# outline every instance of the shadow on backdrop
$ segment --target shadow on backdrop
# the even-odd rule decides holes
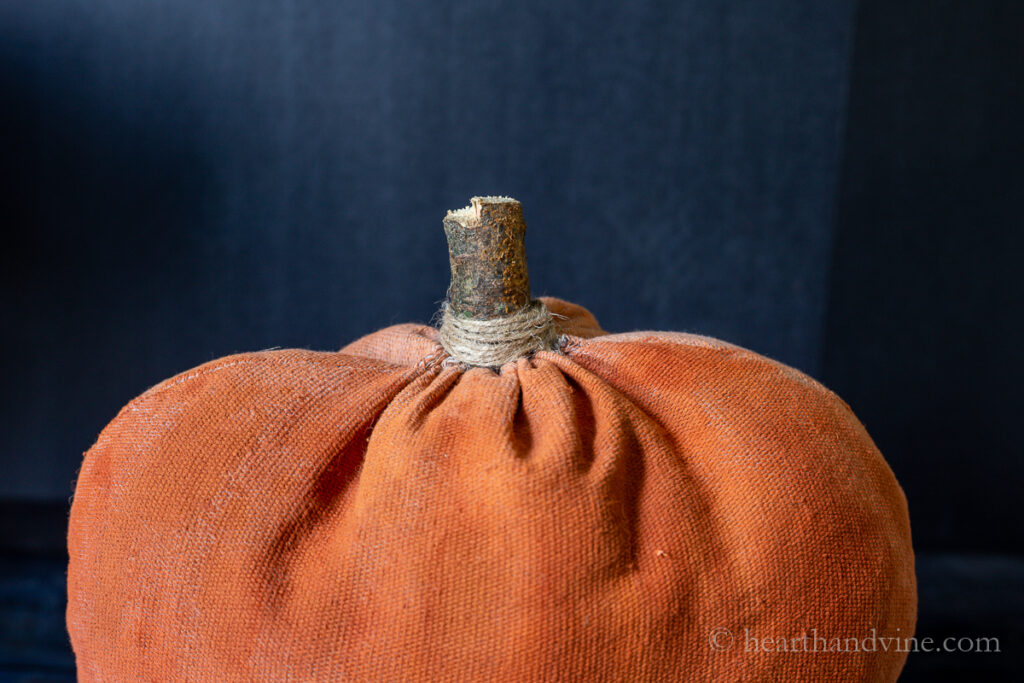
[[[1024,538],[1020,500],[1024,471],[1020,433],[1024,365],[1019,358],[1024,342],[1024,300],[1022,206],[1024,198],[1024,88],[1024,4],[987,0],[970,3],[862,1],[857,23],[846,139],[837,211],[837,231],[823,350],[823,380],[854,408],[893,467],[907,495],[919,567],[919,635],[937,638],[991,636],[1001,638],[1002,654],[912,654],[902,680],[1010,680],[1019,675],[1024,644],[1024,566],[1019,557]]]

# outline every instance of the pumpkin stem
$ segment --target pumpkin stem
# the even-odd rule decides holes
[[[468,207],[448,212],[443,222],[449,248],[451,278],[440,334],[441,343],[453,358],[468,365],[496,367],[539,350],[553,348],[558,338],[550,313],[542,303],[531,299],[524,241],[526,228],[521,203],[509,197],[489,197],[473,197]]]
[[[530,300],[529,279],[525,254],[525,224],[521,203],[508,197],[472,197],[470,206],[448,212],[443,223],[448,242],[451,271],[451,280],[447,296],[448,304],[453,314],[461,318],[490,319],[507,315],[524,307]]]

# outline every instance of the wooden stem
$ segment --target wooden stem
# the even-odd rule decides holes
[[[526,227],[520,202],[506,197],[472,197],[470,207],[448,212],[443,223],[448,242],[451,271],[451,280],[447,296],[449,308],[456,317],[488,320],[505,317],[526,307],[531,301],[524,240]]]

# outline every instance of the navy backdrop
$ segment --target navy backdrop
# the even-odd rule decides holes
[[[907,491],[922,570],[922,621],[940,629],[975,610],[969,636],[1011,627],[1024,605],[1021,441],[1022,225],[1024,130],[1024,4],[1014,0],[761,0],[640,2],[219,0],[38,0],[0,3],[0,131],[5,226],[0,447],[0,541],[10,554],[60,555],[66,504],[82,453],[123,403],[163,378],[226,353],[279,346],[330,349],[391,322],[430,320],[448,284],[441,217],[474,194],[511,194],[525,203],[533,290],[584,303],[609,330],[676,329],[718,336],[794,365],[836,389],[862,418]],[[25,613],[59,611],[59,604],[24,604]]]

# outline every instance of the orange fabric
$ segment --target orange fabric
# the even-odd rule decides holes
[[[68,621],[81,681],[893,681],[906,658],[903,652],[780,652],[750,647],[750,638],[857,638],[913,635],[916,601],[909,522],[903,493],[864,429],[841,399],[795,370],[712,338],[667,333],[604,334],[584,308],[545,299],[570,337],[562,353],[545,352],[494,371],[446,365],[432,328],[412,324],[385,329],[334,353],[288,350],[243,354],[212,362],[159,384],[126,406],[85,456],[71,514]]]

